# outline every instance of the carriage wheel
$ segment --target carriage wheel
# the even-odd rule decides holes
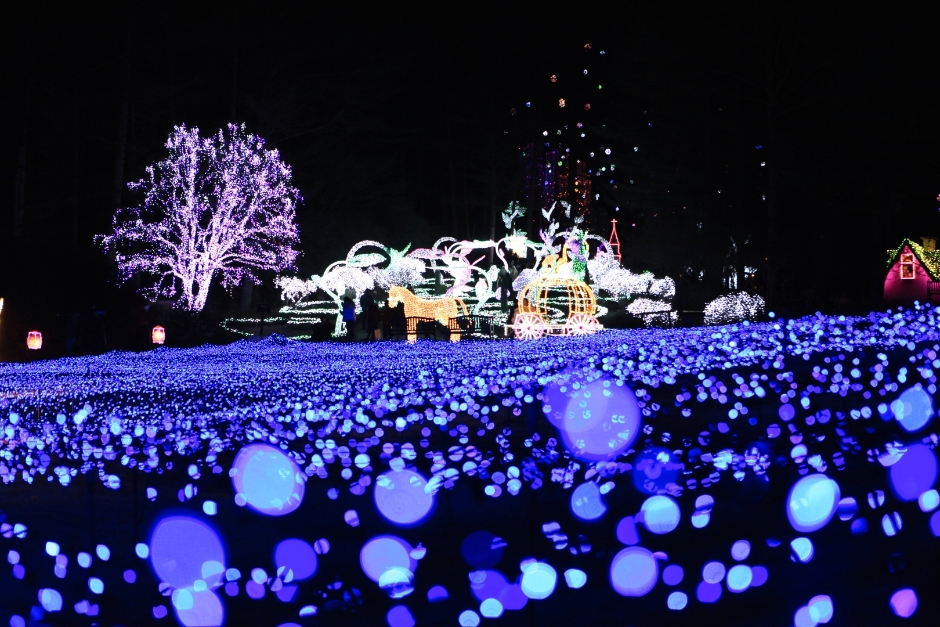
[[[532,313],[523,313],[517,315],[513,327],[514,333],[516,338],[529,340],[538,339],[544,335],[545,329],[542,319],[539,315]]]
[[[567,321],[565,329],[566,335],[584,335],[593,333],[597,330],[599,323],[595,317],[585,314],[574,314]]]

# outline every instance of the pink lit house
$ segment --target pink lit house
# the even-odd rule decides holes
[[[897,305],[912,304],[915,300],[924,303],[940,303],[940,253],[936,249],[936,240],[923,238],[924,246],[905,238],[897,249],[888,251],[888,270],[884,284],[884,300],[886,305]]]

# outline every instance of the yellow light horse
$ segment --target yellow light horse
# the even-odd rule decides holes
[[[430,300],[419,297],[404,287],[392,286],[389,291],[388,307],[396,307],[399,302],[404,303],[405,315],[408,319],[407,328],[407,337],[409,342],[414,342],[417,338],[417,318],[434,319],[451,328],[450,341],[459,341],[461,335],[450,321],[459,315],[458,305],[464,316],[468,315],[468,311],[462,299],[456,298],[443,298]]]

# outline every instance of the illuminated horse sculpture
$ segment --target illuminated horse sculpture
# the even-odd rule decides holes
[[[399,302],[404,303],[405,315],[408,319],[407,336],[409,342],[414,342],[417,338],[417,322],[415,318],[435,319],[451,328],[450,341],[459,341],[460,333],[455,331],[450,321],[459,315],[459,309],[465,316],[469,313],[462,299],[456,298],[445,298],[430,300],[419,297],[404,287],[392,286],[389,291],[388,307],[396,307]]]

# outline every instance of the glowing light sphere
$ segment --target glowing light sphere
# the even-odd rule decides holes
[[[525,566],[521,582],[521,588],[524,595],[530,599],[539,600],[544,599],[551,595],[555,588],[557,581],[557,573],[549,564],[541,562],[534,562]]]
[[[224,609],[220,599],[212,590],[204,589],[196,590],[192,588],[175,591],[171,599],[180,623],[186,627],[219,627],[224,624]]]
[[[465,610],[459,615],[458,620],[460,627],[478,627],[481,621],[480,616],[475,612],[471,610]]]
[[[667,605],[668,609],[677,611],[685,608],[688,603],[688,597],[685,593],[678,591],[674,591],[667,597]]]
[[[489,598],[480,603],[480,614],[486,618],[498,618],[502,615],[504,610],[503,606],[498,599],[493,598]]]
[[[39,589],[38,599],[43,609],[47,612],[56,612],[61,611],[63,604],[63,600],[61,594],[54,589],[48,588]]]
[[[908,618],[912,616],[916,610],[918,605],[918,599],[914,590],[909,588],[905,588],[897,591],[890,597],[890,605],[893,612],[898,616],[904,618]]]
[[[834,611],[832,599],[827,595],[817,595],[812,598],[807,605],[811,619],[817,623],[822,624],[828,623],[833,617]]]
[[[828,523],[837,510],[841,496],[840,489],[837,483],[823,474],[814,474],[802,478],[796,482],[790,491],[788,499],[788,517],[792,527],[799,532],[811,532],[822,528]]]
[[[385,535],[370,539],[362,548],[360,554],[360,563],[364,573],[377,584],[386,572],[393,569],[403,570],[413,574],[418,563],[410,555],[412,548],[406,541],[395,536]]]
[[[811,561],[814,555],[814,547],[812,542],[808,538],[801,537],[793,539],[790,544],[791,550],[791,559],[794,561],[798,561],[804,563]]]
[[[936,489],[931,489],[921,494],[918,498],[918,505],[923,512],[930,512],[940,506],[940,494]]]
[[[583,520],[595,520],[603,516],[607,509],[601,497],[600,491],[596,483],[588,482],[577,487],[573,492],[571,498],[571,508],[573,513],[579,518]]]
[[[270,516],[283,516],[295,510],[301,505],[304,494],[304,477],[293,460],[278,448],[265,444],[251,444],[242,448],[236,456],[230,473],[236,494],[236,503],[246,504],[257,512]]]
[[[903,392],[890,406],[895,418],[907,432],[911,432],[919,430],[926,425],[934,414],[931,396],[922,387],[918,385]]]
[[[670,564],[664,569],[662,575],[663,582],[667,585],[671,586],[678,585],[684,579],[684,572],[681,566],[674,564]]]
[[[703,580],[707,583],[719,583],[724,579],[726,572],[725,566],[721,562],[713,561],[705,564],[703,568],[702,575]]]
[[[726,578],[726,584],[730,592],[739,593],[744,591],[750,586],[753,579],[753,572],[749,566],[739,564],[732,567],[728,572]]]
[[[581,569],[567,569],[564,574],[567,585],[573,589],[578,589],[584,586],[587,581],[587,575]]]
[[[375,504],[379,511],[388,521],[401,526],[410,526],[422,523],[431,511],[434,503],[434,497],[426,488],[428,483],[420,474],[409,469],[393,470],[385,473],[375,482],[374,493]]]
[[[317,554],[311,545],[300,539],[286,539],[276,546],[274,554],[274,562],[278,568],[285,568],[290,569],[294,581],[304,580],[314,575],[318,566]]]
[[[193,586],[197,580],[202,580],[210,588],[221,582],[224,571],[225,555],[220,539],[212,528],[198,519],[185,516],[170,516],[157,523],[150,541],[150,560],[159,579],[177,589],[182,589]]]
[[[732,545],[731,554],[734,560],[741,561],[745,559],[750,555],[751,547],[750,543],[746,540],[739,540]]]
[[[399,605],[390,609],[386,617],[389,627],[414,627],[416,623],[412,614],[407,607]]]
[[[658,534],[665,534],[671,532],[677,527],[681,517],[679,506],[673,499],[667,496],[654,496],[647,499],[640,508],[644,524],[651,533]]]
[[[600,378],[585,384],[569,374],[562,374],[554,379],[543,391],[543,410],[547,418],[557,429],[566,446],[577,458],[589,460],[604,460],[614,457],[624,451],[634,441],[641,426],[641,415],[636,397],[630,388],[624,385],[619,386],[607,378]]]
[[[610,578],[611,584],[615,591],[623,596],[641,597],[653,589],[659,576],[658,564],[650,551],[641,547],[629,547],[622,550],[613,558],[610,568]]]
[[[932,488],[937,479],[938,473],[938,463],[934,452],[924,444],[918,443],[910,446],[897,462],[889,467],[889,474],[891,483],[898,498],[904,501],[913,501]]]

